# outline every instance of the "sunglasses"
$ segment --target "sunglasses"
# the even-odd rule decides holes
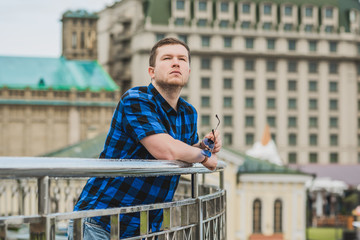
[[[214,142],[215,144],[216,140],[215,132],[220,124],[220,120],[217,114],[214,116],[217,118],[218,122],[215,128],[216,129],[212,129],[212,133],[213,133],[214,140],[208,139],[209,138],[204,139],[204,144],[212,151],[214,147]]]

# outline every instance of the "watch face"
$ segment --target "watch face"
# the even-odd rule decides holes
[[[211,152],[208,150],[203,150],[202,149],[201,154],[207,157],[211,157]]]

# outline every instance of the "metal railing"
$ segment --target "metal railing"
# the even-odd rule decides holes
[[[57,222],[73,220],[74,224],[73,231],[74,239],[82,239],[83,218],[99,216],[110,216],[111,230],[111,239],[118,239],[120,228],[119,214],[140,212],[140,236],[127,239],[217,239],[221,240],[226,239],[226,196],[224,188],[224,178],[223,171],[226,163],[219,161],[217,169],[213,172],[207,169],[200,164],[189,164],[179,161],[143,160],[88,159],[72,158],[9,157],[0,157],[0,179],[37,178],[38,214],[29,216],[12,216],[0,217],[0,239],[7,239],[8,227],[15,224],[27,224],[29,228],[29,239],[55,239]],[[179,184],[179,188],[190,189],[191,195],[186,193],[172,202],[106,209],[59,213],[50,213],[50,179],[90,177],[115,177],[119,176],[134,177],[173,175],[186,175],[191,174],[191,181]],[[163,223],[161,232],[149,232],[149,211],[163,209]],[[205,184],[205,174],[219,172],[219,186]],[[203,183],[199,183],[199,174],[203,174]]]

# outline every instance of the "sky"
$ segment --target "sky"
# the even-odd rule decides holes
[[[73,10],[84,9],[90,12],[94,12],[99,11],[112,4],[116,0],[0,0],[0,56],[21,56],[44,57],[59,57],[61,54],[61,35],[62,25],[60,20],[63,13],[68,10]]]

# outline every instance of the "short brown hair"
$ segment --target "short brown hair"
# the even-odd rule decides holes
[[[155,65],[156,58],[157,54],[157,49],[162,46],[167,45],[180,45],[184,46],[187,49],[188,53],[188,58],[190,63],[190,50],[188,46],[183,42],[175,38],[163,38],[155,44],[151,50],[149,60],[149,66],[154,67]]]

